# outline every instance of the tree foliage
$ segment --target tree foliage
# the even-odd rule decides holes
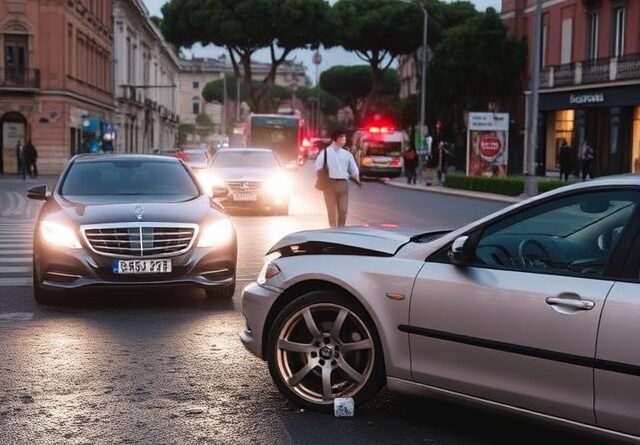
[[[398,56],[414,52],[421,45],[422,13],[417,6],[398,1],[382,0],[339,0],[333,7],[340,23],[339,44],[347,50],[353,52],[369,65],[372,77],[369,89],[360,107],[360,114],[366,114],[370,105],[374,102],[382,87],[384,74]]]
[[[486,12],[480,14],[445,32],[441,43],[436,50],[430,65],[430,76],[427,77],[429,85],[427,90],[430,94],[429,107],[441,118],[457,127],[462,127],[462,111],[467,110],[484,110],[489,102],[509,97],[516,93],[520,86],[520,75],[525,65],[527,50],[526,41],[509,38],[499,15],[490,7]]]
[[[372,99],[370,95],[374,81],[374,77],[369,65],[359,65],[357,66],[334,66],[320,75],[320,85],[323,90],[336,97],[350,108],[353,114],[355,125],[360,125],[364,117],[380,97],[389,96],[397,96],[399,91],[399,82],[397,70],[389,70],[385,71],[379,84],[376,97]]]
[[[305,103],[309,108],[312,101],[319,100],[321,112],[326,116],[335,116],[340,109],[344,108],[345,104],[339,99],[333,95],[328,93],[321,88],[317,87],[301,87],[296,93],[297,97]]]
[[[162,7],[162,30],[167,39],[178,47],[189,47],[198,42],[204,45],[212,44],[223,47],[228,51],[234,69],[235,75],[242,78],[247,94],[247,100],[252,110],[261,111],[268,106],[270,87],[274,82],[277,69],[287,58],[293,49],[315,47],[325,39],[325,35],[336,31],[336,22],[329,6],[324,0],[171,0]],[[259,84],[253,83],[254,78],[251,65],[251,57],[260,48],[269,48],[271,57],[271,69],[264,79],[259,79]]]

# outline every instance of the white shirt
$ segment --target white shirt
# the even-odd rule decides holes
[[[315,161],[315,171],[317,172],[323,169],[324,163],[324,158],[328,152],[327,163],[329,174],[330,179],[341,179],[348,180],[350,175],[354,179],[359,180],[359,171],[353,155],[349,151],[338,146],[332,143],[324,150],[322,154],[317,157]]]

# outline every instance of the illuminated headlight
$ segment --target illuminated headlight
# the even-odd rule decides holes
[[[281,273],[281,271],[277,265],[271,260],[265,262],[258,276],[257,281],[258,285],[263,285],[271,279]]]
[[[207,225],[202,227],[197,246],[198,247],[216,248],[225,246],[229,244],[233,237],[233,226],[229,217],[212,222]]]
[[[225,187],[225,182],[221,179],[209,171],[203,170],[196,173],[196,177],[204,191],[211,197],[213,187]]]
[[[40,223],[40,233],[43,239],[49,244],[55,246],[73,249],[80,249],[82,247],[74,231],[70,228],[62,224],[45,220]]]
[[[266,180],[263,185],[263,190],[270,194],[279,196],[290,195],[292,186],[291,180],[288,176],[284,174],[279,174],[281,175],[274,176]]]
[[[366,157],[362,159],[361,164],[364,166],[373,166],[374,164],[374,162],[372,158]]]

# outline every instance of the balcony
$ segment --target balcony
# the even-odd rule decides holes
[[[0,67],[0,88],[5,89],[40,89],[40,71],[37,69],[25,69],[5,67]]]
[[[621,57],[617,57],[606,59],[599,59],[546,67],[541,73],[540,82],[540,88],[549,89],[572,86],[636,80],[640,81],[640,54],[634,54]]]

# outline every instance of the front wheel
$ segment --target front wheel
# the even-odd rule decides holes
[[[276,318],[269,334],[266,355],[271,376],[279,390],[286,398],[296,405],[320,411],[331,411],[334,398],[353,397],[357,405],[364,404],[383,387],[385,379],[383,353],[375,326],[364,309],[343,294],[332,291],[320,290],[309,292],[288,304]]]

